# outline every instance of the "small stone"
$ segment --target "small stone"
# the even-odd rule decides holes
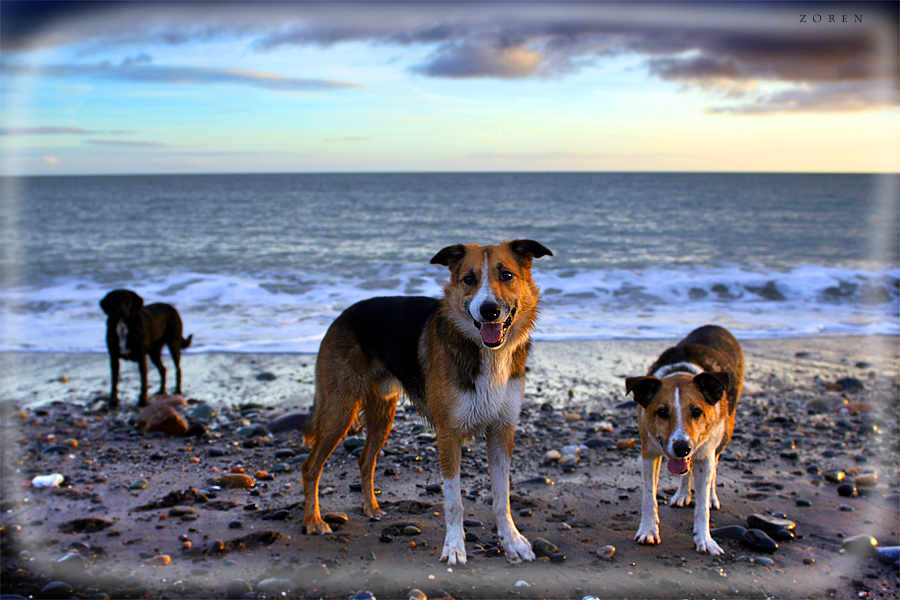
[[[774,565],[774,561],[770,558],[762,556],[752,558],[753,563],[765,566],[770,566]]]
[[[83,572],[87,570],[86,560],[77,554],[71,553],[51,564],[54,573],[62,577],[68,576]]]
[[[856,509],[852,506],[846,505],[841,505],[838,509],[842,512],[854,512],[855,510]]]
[[[561,552],[555,552],[549,556],[550,561],[554,563],[563,563],[566,559],[566,555]]]
[[[845,497],[854,497],[858,495],[857,489],[855,485],[848,483],[843,483],[837,487],[837,492],[840,496]]]
[[[558,547],[544,538],[536,538],[532,543],[532,549],[536,557],[549,557],[553,554],[559,551]]]
[[[141,478],[136,480],[129,485],[129,490],[141,490],[149,488],[149,481],[145,479]]]
[[[257,584],[257,589],[262,592],[267,593],[274,593],[280,591],[282,588],[282,583],[279,579],[275,578],[269,578],[261,581]]]
[[[241,579],[234,579],[227,584],[226,595],[228,599],[236,599],[240,598],[245,594],[252,592],[252,589],[249,583]]]
[[[876,485],[878,480],[878,475],[876,471],[872,473],[867,473],[857,476],[854,480],[855,485],[861,487],[871,487]]]
[[[844,471],[836,470],[831,470],[833,471],[828,471],[824,474],[824,478],[828,481],[832,483],[836,483],[840,484],[844,479],[846,477],[846,473]]]
[[[310,416],[308,412],[292,412],[273,419],[267,423],[267,429],[273,433],[279,433],[287,431],[299,431],[304,428]]]
[[[825,389],[840,391],[844,391],[853,393],[865,389],[863,382],[856,378],[849,377],[840,379],[831,384],[827,385]]]
[[[544,458],[545,462],[554,462],[558,461],[562,458],[562,454],[556,450],[550,450],[545,454]]]
[[[427,600],[427,595],[419,589],[412,589],[408,594],[408,600]]]
[[[442,484],[436,483],[426,484],[424,488],[427,493],[440,493],[443,489]]]
[[[52,600],[56,599],[63,600],[71,598],[74,593],[72,586],[67,583],[58,581],[54,582],[51,582],[44,586],[37,596],[42,599],[48,599]]]
[[[597,555],[603,560],[612,561],[615,555],[616,551],[616,547],[612,545],[607,545],[602,547],[596,551]]]
[[[798,498],[795,502],[796,506],[801,507],[810,507],[812,506],[812,502],[810,500],[803,498]]]
[[[422,533],[422,531],[419,527],[412,525],[407,525],[402,529],[403,535],[410,536],[418,535]]]
[[[569,422],[575,422],[583,420],[582,414],[578,413],[568,412],[563,414],[564,421]]]
[[[564,522],[560,522],[557,526],[557,529],[563,531],[567,530],[571,530],[572,528],[568,523]]]
[[[621,439],[616,442],[616,448],[619,450],[629,449],[635,447],[635,438],[629,438],[627,439]]]
[[[872,558],[878,555],[877,549],[878,543],[876,539],[870,535],[862,534],[845,539],[842,544],[842,549],[855,556],[862,558]]]
[[[55,454],[59,455],[68,453],[71,449],[69,447],[62,444],[56,444],[49,446],[42,451],[42,454]]]
[[[750,529],[741,537],[740,544],[754,551],[774,553],[778,548],[778,544],[773,540],[763,531],[756,529]]]
[[[371,592],[363,590],[361,590],[356,593],[350,597],[350,600],[376,600],[375,596]]]
[[[807,557],[803,558],[803,564],[806,565],[813,565],[816,563],[816,559],[811,557]]]
[[[348,452],[352,452],[352,451],[362,447],[365,443],[364,438],[356,436],[348,436],[343,442],[344,449]]]
[[[879,561],[885,564],[889,564],[896,563],[900,558],[900,546],[894,546],[888,547],[877,548],[877,552]]]
[[[333,512],[331,513],[326,513],[322,515],[323,520],[327,523],[332,524],[344,524],[348,522],[350,517],[345,513],[337,513]]]
[[[747,532],[747,528],[737,525],[732,526],[727,526],[710,529],[710,535],[715,539],[729,539],[737,541],[740,541]]]
[[[783,541],[788,541],[794,539],[794,535],[792,532],[796,527],[796,523],[790,520],[778,518],[773,516],[758,514],[752,514],[747,519],[748,528],[762,530],[770,536]]]
[[[163,566],[171,564],[172,560],[169,555],[159,555],[145,561],[149,564],[159,566]]]
[[[268,381],[273,381],[277,378],[276,375],[270,372],[261,372],[256,375],[256,380],[261,381],[270,382]]]
[[[222,475],[221,477],[216,483],[224,489],[246,489],[253,488],[255,485],[253,478],[243,474],[236,474],[235,473]]]
[[[197,420],[206,422],[217,416],[217,412],[211,405],[204,403],[202,403],[197,405],[187,413],[187,416],[193,420]]]
[[[292,469],[291,465],[287,463],[276,463],[272,468],[272,473],[286,473],[291,471]]]

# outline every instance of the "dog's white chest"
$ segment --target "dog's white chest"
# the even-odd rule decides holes
[[[509,379],[509,367],[502,361],[490,361],[483,364],[482,372],[475,382],[475,390],[461,393],[458,399],[458,404],[454,412],[455,428],[464,431],[473,433],[487,426],[499,423],[513,425],[517,423],[524,392],[524,377]]]
[[[129,355],[129,350],[127,346],[127,342],[128,328],[124,321],[120,320],[117,324],[116,329],[119,345],[119,352],[121,356],[126,357]]]

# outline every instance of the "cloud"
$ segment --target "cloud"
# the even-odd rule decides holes
[[[95,145],[104,146],[129,147],[136,148],[149,148],[170,147],[169,144],[159,142],[139,141],[115,140],[84,140],[84,143]]]
[[[66,127],[44,126],[45,127],[22,128],[0,128],[0,136],[19,136],[42,135],[90,135],[99,134],[116,135],[132,133],[131,131],[121,130],[108,131],[92,130],[80,127]]]
[[[879,85],[859,82],[841,83],[833,83],[829,82],[798,89],[791,89],[766,95],[760,95],[748,102],[732,106],[723,106],[711,108],[706,111],[711,114],[742,114],[746,115],[818,111],[825,112],[848,112],[892,107],[900,104],[900,94],[895,86],[887,85]]]
[[[648,75],[687,87],[723,91],[732,99],[764,83],[792,86],[798,96],[813,86],[820,101],[787,100],[812,111],[839,104],[862,109],[884,107],[878,91],[886,84],[898,86],[898,2],[812,3],[760,2],[564,3],[366,3],[352,4],[273,2],[212,2],[196,3],[91,3],[80,15],[64,6],[43,11],[7,5],[31,5],[27,2],[0,2],[3,49],[72,45],[86,51],[151,44],[177,45],[231,40],[253,52],[270,52],[295,46],[329,46],[350,42],[386,46],[419,46],[430,50],[410,71],[424,76],[455,79],[478,78],[514,79],[569,76],[616,56],[642,57]],[[280,90],[327,89],[356,86],[343,82],[296,79],[224,69],[156,66],[137,61],[114,68],[79,67],[95,76],[161,83],[231,83]],[[760,113],[754,105],[769,102],[775,110],[787,101],[774,95],[759,95],[741,111],[726,106],[721,112]],[[836,23],[800,23],[800,14],[818,12],[838,15]],[[855,102],[848,102],[846,88],[857,94]],[[824,84],[860,84],[844,88]],[[829,101],[823,96],[832,91],[837,95]],[[850,22],[842,23],[842,14],[850,14]]]
[[[342,81],[323,79],[291,78],[272,73],[232,68],[208,68],[204,67],[152,65],[142,61],[127,60],[116,66],[110,63],[49,65],[41,67],[28,73],[59,78],[86,77],[143,83],[152,83],[172,85],[205,85],[220,84],[243,85],[278,91],[316,91],[336,89],[353,89],[365,87],[360,85]]]
[[[42,159],[45,164],[54,165],[58,165],[61,163],[60,159],[54,156],[50,155],[42,155]]]

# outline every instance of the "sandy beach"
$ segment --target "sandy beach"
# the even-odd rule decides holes
[[[347,598],[364,589],[378,598],[409,598],[414,589],[431,598],[828,598],[897,598],[900,594],[896,565],[883,563],[874,554],[847,552],[841,547],[856,535],[873,535],[881,549],[900,545],[898,458],[898,342],[891,337],[834,337],[744,341],[748,375],[733,441],[720,463],[718,493],[723,509],[712,512],[712,527],[744,526],[751,515],[782,516],[796,523],[795,538],[769,553],[751,549],[734,538],[720,541],[727,554],[712,558],[693,551],[692,510],[660,505],[662,544],[641,547],[632,540],[640,518],[639,439],[634,405],[624,397],[623,377],[640,374],[673,340],[623,340],[535,343],[513,467],[512,503],[517,526],[532,541],[544,539],[557,549],[532,564],[510,565],[491,542],[493,522],[483,440],[476,441],[463,458],[469,563],[451,568],[438,561],[445,528],[435,445],[424,422],[409,408],[401,408],[375,475],[386,519],[372,523],[362,516],[356,462],[345,444],[331,456],[322,480],[322,511],[348,515],[327,537],[303,536],[300,467],[305,450],[298,432],[262,429],[280,416],[309,410],[312,401],[314,354],[187,354],[183,357],[185,416],[197,435],[142,434],[128,421],[134,414],[139,377],[134,363],[124,363],[119,389],[124,408],[112,414],[99,409],[95,398],[109,392],[109,368],[106,354],[6,353],[0,355],[2,390],[2,593],[27,597],[198,598],[256,597]],[[584,444],[574,469],[545,459],[547,452]],[[222,476],[239,470],[250,477],[252,489],[222,489]],[[35,488],[32,478],[58,473],[65,477],[61,487]],[[660,495],[670,496],[677,486],[676,477],[663,473]],[[837,475],[856,489],[849,497],[840,495]],[[614,556],[605,558],[596,551],[612,545]],[[217,413],[200,420],[198,407]],[[151,368],[150,390],[159,383]]]

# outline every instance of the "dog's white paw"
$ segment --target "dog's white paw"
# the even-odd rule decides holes
[[[713,555],[720,555],[724,554],[724,550],[710,537],[705,537],[695,536],[696,549],[699,553]]]
[[[661,539],[658,527],[650,527],[641,525],[634,538],[639,544],[647,545],[660,544]]]
[[[311,521],[304,524],[305,533],[308,535],[323,535],[333,533],[329,525],[320,519],[317,521]]]
[[[454,534],[448,530],[446,537],[440,561],[446,561],[448,565],[465,564],[467,560],[463,535]]]
[[[691,493],[689,492],[685,494],[680,489],[670,498],[670,504],[674,506],[681,507],[686,507],[690,505],[691,501]]]
[[[373,512],[365,511],[367,516],[370,521],[378,521],[382,520],[382,518],[386,516],[386,512],[379,510]]]
[[[507,559],[511,562],[516,563],[520,563],[524,561],[531,561],[535,560],[535,555],[532,549],[531,543],[525,537],[520,534],[516,534],[508,539],[504,539],[502,543]]]

